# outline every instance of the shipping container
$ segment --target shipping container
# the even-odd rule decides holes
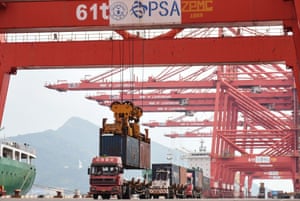
[[[199,187],[203,190],[209,190],[210,186],[210,180],[209,178],[204,176],[203,171],[201,168],[200,170],[194,169],[188,169],[187,172],[192,173],[194,181],[193,179],[193,186],[195,187]]]
[[[140,169],[140,144],[138,139],[125,135],[115,135],[111,134],[107,135],[104,134],[100,134],[99,153],[100,156],[119,156],[122,158],[123,166],[124,168],[131,169]]]
[[[161,164],[152,164],[152,181],[155,180],[155,176],[156,176],[155,172],[159,171],[157,170],[163,170],[168,171],[172,174],[169,174],[170,184],[171,185],[176,184],[180,184],[179,171],[179,166],[172,164],[167,163],[163,163]]]
[[[180,165],[179,170],[180,185],[181,184],[186,184],[187,182],[187,169],[185,167],[181,167]]]
[[[151,157],[151,148],[150,143],[144,142],[145,141],[140,141],[140,168],[143,169],[148,169],[152,168],[150,167],[151,161],[150,163]]]
[[[194,187],[198,187],[202,188],[202,172],[201,172],[198,170],[192,169],[188,169],[187,172],[192,174],[193,181],[192,182],[192,183]]]
[[[205,191],[211,190],[210,189],[210,179],[208,177],[204,176],[203,177],[203,181],[202,185],[203,183],[203,188],[201,188]]]

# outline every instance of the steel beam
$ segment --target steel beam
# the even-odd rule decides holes
[[[19,32],[64,31],[101,30],[124,29],[144,29],[182,27],[225,26],[234,24],[240,26],[245,26],[279,24],[284,20],[292,20],[296,18],[295,9],[295,5],[293,1],[273,0],[213,0],[201,0],[201,4],[195,7],[192,0],[181,1],[181,4],[172,5],[167,8],[168,12],[159,8],[150,10],[144,13],[143,18],[138,20],[131,17],[130,12],[132,7],[133,1],[122,1],[130,8],[125,9],[122,15],[112,14],[108,11],[114,7],[109,4],[109,0],[102,0],[98,1],[92,0],[68,0],[46,1],[24,1],[2,0],[0,10],[0,32]],[[175,12],[171,13],[171,7],[176,8]],[[159,16],[159,12],[166,14]],[[169,20],[171,14],[174,19]],[[118,17],[118,20],[114,20],[114,17]],[[149,5],[144,5],[150,7]]]
[[[0,52],[2,67],[7,69],[10,73],[12,66],[19,69],[64,68],[104,67],[112,66],[114,67],[131,66],[137,66],[190,65],[241,63],[265,63],[284,62],[289,66],[296,66],[297,61],[294,47],[293,38],[289,36],[275,36],[271,37],[235,37],[196,39],[175,39],[121,41],[95,41],[61,42],[53,43],[49,42],[31,43],[5,43],[1,44]]]

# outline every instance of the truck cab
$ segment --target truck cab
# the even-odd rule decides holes
[[[160,169],[155,172],[155,177],[153,181],[152,180],[152,185],[155,189],[155,187],[164,188],[168,188],[170,183],[169,178],[169,176],[170,172],[166,170]]]
[[[176,193],[176,186],[183,184],[180,181],[180,167],[177,165],[169,163],[158,163],[156,164],[152,164],[152,183],[150,187],[149,188],[149,196],[151,197],[158,198],[159,196],[163,196],[166,198],[174,198]]]
[[[120,198],[122,198],[125,190],[124,187],[123,170],[121,157],[114,156],[110,156],[106,157],[99,156],[93,158],[91,165],[88,169],[88,173],[90,176],[89,182],[90,184],[90,193],[94,199],[98,199],[99,194],[103,199],[109,199],[112,195],[116,195]]]
[[[154,173],[151,187],[149,190],[150,196],[151,194],[154,198],[158,198],[161,194],[162,196],[166,196],[169,194],[170,182],[170,171],[163,169],[157,169]]]

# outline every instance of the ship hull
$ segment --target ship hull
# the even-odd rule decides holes
[[[12,195],[16,189],[20,189],[21,190],[21,194],[24,195],[29,192],[34,182],[36,174],[36,169],[34,165],[14,160],[12,160],[8,158],[0,158],[0,186],[4,186],[7,195]]]

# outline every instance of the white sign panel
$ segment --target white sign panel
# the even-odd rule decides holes
[[[270,163],[271,161],[269,156],[256,156],[255,159],[255,163]]]
[[[176,24],[181,23],[181,0],[129,0],[125,1],[117,0],[109,0],[110,9],[109,7],[110,15],[110,25],[117,26],[126,25],[131,24],[132,25],[167,24]]]

